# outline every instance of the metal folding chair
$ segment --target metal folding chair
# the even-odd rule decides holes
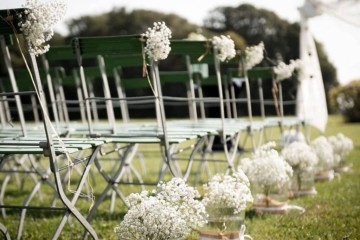
[[[39,181],[32,189],[29,196],[25,199],[23,205],[5,204],[1,204],[0,208],[13,208],[22,209],[18,231],[18,239],[20,239],[25,219],[26,210],[31,209],[35,210],[40,209],[57,211],[61,210],[65,212],[52,238],[57,239],[61,232],[70,215],[73,215],[85,229],[94,239],[98,239],[97,234],[89,223],[79,211],[75,205],[81,193],[83,187],[85,183],[92,163],[96,157],[101,145],[105,142],[100,139],[93,140],[85,139],[61,139],[58,137],[54,138],[54,129],[45,109],[45,99],[35,56],[30,53],[30,58],[35,90],[30,92],[19,92],[17,87],[8,49],[5,43],[4,37],[0,37],[1,44],[6,65],[14,92],[5,92],[0,94],[1,97],[15,96],[21,127],[22,135],[15,137],[11,134],[0,139],[0,165],[2,171],[5,161],[12,161],[14,155],[44,156],[49,160],[48,164],[50,171],[43,172],[35,166],[30,172],[38,174],[42,181],[49,183],[54,189],[62,203],[63,207],[43,206],[33,206],[29,205],[31,200],[37,192],[42,182]],[[43,125],[42,134],[30,135],[26,130],[26,124],[19,95],[36,94],[42,106],[41,111],[43,119]],[[84,168],[73,196],[70,199],[65,193],[60,172],[79,164],[83,164]],[[0,11],[1,19],[9,19],[12,23],[0,21],[0,30],[3,35],[12,34],[14,30],[12,26],[17,26],[16,13],[25,10],[23,9]],[[62,163],[61,157],[64,156],[66,160],[70,155],[83,150],[90,150],[90,154],[86,158],[77,159],[69,165]],[[5,232],[5,237],[8,237],[5,226],[1,225],[1,232]],[[51,175],[52,180],[48,179]],[[26,170],[22,173],[28,173]],[[11,18],[6,17],[11,16]]]

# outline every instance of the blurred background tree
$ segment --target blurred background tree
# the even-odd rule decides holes
[[[330,104],[334,112],[339,112],[344,116],[346,121],[351,122],[360,122],[360,78],[359,80],[355,80],[343,86],[339,86],[331,89],[330,94]]]

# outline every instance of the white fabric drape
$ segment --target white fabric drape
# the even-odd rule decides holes
[[[300,72],[299,79],[300,84],[299,85],[297,95],[297,107],[296,111],[299,118],[309,121],[311,125],[323,132],[325,132],[328,116],[325,91],[318,56],[314,40],[308,26],[307,18],[305,14],[301,14],[300,52],[300,58],[302,61],[302,68]]]

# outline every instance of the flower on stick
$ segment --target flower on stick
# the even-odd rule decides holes
[[[296,59],[298,60],[290,60],[290,63],[288,64],[283,63],[285,62],[280,61],[276,67],[275,65],[274,72],[276,76],[276,80],[280,81],[281,80],[287,79],[291,77],[294,71],[300,69],[302,65],[302,63],[300,59]]]
[[[245,49],[245,66],[246,70],[248,70],[252,68],[263,60],[264,56],[264,52],[265,48],[263,42],[260,42],[258,45],[250,46]]]
[[[146,32],[142,34],[142,37],[146,38],[146,45],[144,48],[145,53],[146,53],[149,58],[155,61],[166,59],[171,50],[170,43],[170,38],[172,37],[172,33],[170,29],[168,28],[164,22],[155,22],[153,28],[149,28]]]
[[[54,35],[53,29],[54,25],[60,21],[65,14],[66,10],[66,5],[65,1],[61,0],[56,0],[44,2],[37,0],[27,0],[23,7],[26,8],[24,12],[18,14],[19,20],[20,18],[18,25],[21,32],[23,33],[30,53],[37,56],[46,53],[50,47],[47,43]]]
[[[216,56],[221,62],[228,61],[235,57],[236,54],[234,41],[228,36],[221,35],[220,37],[216,36],[213,37],[212,42],[213,45],[216,52]]]

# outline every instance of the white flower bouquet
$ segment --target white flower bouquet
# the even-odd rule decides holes
[[[258,43],[260,44],[254,46],[250,46],[245,49],[245,66],[246,70],[248,70],[252,68],[263,60],[264,56],[264,50],[265,50],[263,42]]]
[[[213,45],[216,52],[216,56],[221,62],[228,61],[235,57],[236,54],[234,41],[228,36],[221,35],[220,37],[216,36],[213,37],[212,42]]]
[[[285,62],[281,62],[274,68],[274,72],[276,76],[276,80],[278,80],[278,81],[290,78],[295,70],[300,68],[302,63],[300,59],[296,59],[298,60],[290,60],[290,63],[288,64],[283,63]]]
[[[170,29],[168,28],[164,22],[155,22],[153,28],[148,28],[148,29],[144,34],[140,35],[146,39],[146,44],[144,48],[144,52],[146,53],[149,58],[155,61],[166,59],[171,50],[170,43],[170,38],[172,37],[172,33]]]
[[[248,203],[253,201],[250,189],[250,184],[249,180],[242,170],[240,169],[231,175],[218,174],[212,177],[208,184],[204,185],[204,189],[206,192],[202,201],[211,217],[211,211],[216,211],[219,209],[230,209],[230,214],[235,214],[239,213],[245,209]],[[220,215],[223,213],[216,213],[216,215]]]
[[[207,221],[207,215],[203,204],[194,198],[199,197],[199,192],[194,188],[188,186],[181,178],[174,178],[167,183],[163,183],[159,184],[158,188],[150,193],[147,190],[140,193],[132,193],[127,199],[130,207],[122,222],[114,230],[119,239],[144,240],[165,240],[182,239],[188,235],[193,230],[203,226]]]
[[[353,148],[353,141],[341,133],[336,134],[338,135],[328,137],[328,140],[331,145],[333,149],[333,152],[336,164],[336,169],[340,170],[343,169],[348,169],[346,165],[347,165],[347,157],[349,153]]]
[[[240,228],[243,223],[245,215],[245,209],[248,203],[253,201],[252,195],[250,189],[250,185],[249,180],[242,170],[240,169],[231,175],[218,174],[212,177],[210,181],[204,186],[205,193],[202,202],[206,208],[208,215],[209,213],[208,224],[200,233],[200,239],[212,239],[221,236],[229,237],[234,236],[238,239],[240,232]]]
[[[252,191],[255,197],[253,208],[258,209],[262,209],[266,212],[266,208],[274,208],[286,205],[287,195],[287,186],[293,173],[291,166],[281,157],[277,151],[272,148],[276,146],[274,142],[269,142],[258,149],[253,155],[252,159],[246,158],[241,160],[240,166],[249,178],[252,186]]]
[[[294,173],[291,189],[292,189],[292,193],[296,196],[316,194],[316,191],[314,185],[314,172],[318,163],[318,158],[316,154],[310,146],[304,142],[293,142],[282,150],[281,154],[293,169]]]
[[[318,158],[316,154],[310,146],[304,142],[293,142],[282,150],[281,154],[283,157],[293,169],[293,170],[297,169],[301,172],[312,172],[317,165],[318,163]]]
[[[54,34],[53,29],[54,25],[62,19],[65,14],[66,10],[66,4],[64,0],[54,0],[46,2],[35,0],[26,0],[26,2],[23,6],[26,10],[23,12],[18,14],[19,20],[18,26],[20,30],[24,35],[29,52],[37,56],[43,54],[49,50],[49,45],[45,43],[50,40]]]
[[[333,168],[336,164],[333,152],[333,148],[325,136],[321,136],[316,138],[316,139],[312,141],[311,146],[317,155],[319,160],[317,168],[318,168],[317,175],[316,173],[315,179],[318,180],[330,180],[334,177],[333,174]]]

